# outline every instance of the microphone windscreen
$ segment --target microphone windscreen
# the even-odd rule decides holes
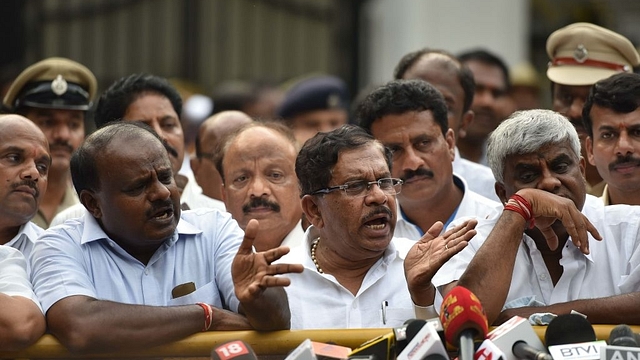
[[[547,347],[551,346],[596,341],[596,336],[593,327],[585,317],[577,314],[562,314],[553,319],[549,324],[545,333],[545,343]]]
[[[627,325],[622,324],[614,327],[611,331],[609,337],[609,345],[623,346],[628,347],[638,347],[638,343],[635,335],[632,329]]]
[[[218,346],[212,350],[211,355],[211,360],[228,360],[232,359],[237,360],[257,360],[257,356],[253,350],[248,344],[241,340],[237,340],[235,341],[231,341]]]
[[[456,286],[447,294],[443,300],[440,315],[440,319],[444,328],[445,338],[448,343],[457,347],[459,346],[460,334],[466,330],[473,330],[475,339],[480,340],[484,339],[488,331],[488,322],[482,306],[478,298],[469,290],[461,286]]]

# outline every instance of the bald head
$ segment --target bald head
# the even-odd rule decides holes
[[[454,56],[447,52],[439,50],[422,49],[423,50],[408,54],[403,58],[396,68],[395,75],[397,79],[420,79],[428,82],[441,92],[445,99],[448,109],[448,126],[454,130],[454,135],[458,138],[458,133],[464,131],[473,118],[473,113],[469,111],[474,96],[474,85],[473,74],[465,67]]]
[[[210,117],[204,121],[199,130],[197,151],[208,153],[207,149],[213,149],[224,137],[238,129],[244,125],[253,121],[248,115],[240,111],[223,111]],[[201,157],[198,153],[197,157]]]
[[[30,120],[23,116],[15,114],[7,114],[3,115],[0,115],[0,131],[4,134],[6,129],[12,129],[16,128],[25,129],[30,129],[37,136],[42,136],[46,141],[46,138],[44,134],[37,125]]]
[[[225,137],[247,124],[254,121],[246,114],[239,111],[223,111],[212,116],[205,120],[200,127],[196,141],[196,158],[191,159],[191,166],[196,180],[203,190],[203,194],[215,199],[222,200],[221,190],[222,182],[220,175],[216,169],[213,159]]]

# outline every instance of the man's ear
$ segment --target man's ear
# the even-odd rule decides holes
[[[86,190],[82,190],[79,196],[80,201],[84,206],[92,215],[93,217],[98,219],[102,217],[102,213],[100,204],[93,191],[88,190],[84,189]]]
[[[585,146],[586,154],[588,159],[587,159],[591,165],[596,166],[594,157],[593,152],[593,141],[591,137],[592,136],[587,136],[585,140]]]
[[[466,136],[466,128],[470,125],[473,120],[475,116],[474,112],[472,110],[468,110],[463,114],[461,123],[459,125],[458,133],[458,137],[463,138]]]
[[[585,157],[580,156],[579,159],[579,165],[580,171],[584,179],[586,180],[586,160],[583,158]],[[590,162],[594,167],[595,165],[594,161],[591,161],[592,157],[593,159],[592,153],[591,155],[588,151],[588,155],[590,159]]]
[[[445,140],[447,144],[448,149],[450,158],[450,160],[452,163],[455,159],[455,150],[456,142],[455,135],[453,129],[449,128],[446,133],[445,136]]]
[[[191,157],[190,160],[190,166],[195,177],[197,175],[200,168],[200,160],[196,157]]]
[[[506,191],[503,184],[496,182],[494,186],[495,191],[498,197],[504,206],[508,200],[507,196],[506,195]]]
[[[324,226],[324,222],[318,201],[322,201],[319,196],[311,195],[304,195],[301,201],[302,209],[307,219],[313,226],[317,228],[321,228]]]

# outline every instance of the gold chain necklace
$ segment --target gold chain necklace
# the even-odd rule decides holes
[[[324,272],[320,266],[319,265],[316,256],[316,251],[320,238],[321,237],[317,237],[312,244],[311,249],[311,258],[315,265],[319,273],[323,274]]]

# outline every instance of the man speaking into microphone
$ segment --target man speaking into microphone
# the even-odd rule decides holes
[[[496,178],[496,191],[505,206],[501,216],[494,220],[480,221],[476,229],[478,233],[466,248],[444,265],[434,279],[434,285],[444,286],[444,294],[457,283],[471,290],[481,301],[490,323],[501,323],[515,315],[527,318],[534,313],[566,314],[574,310],[586,315],[591,323],[623,323],[640,324],[640,313],[637,309],[640,298],[640,207],[623,205],[604,206],[599,199],[586,194],[584,175],[584,159],[580,157],[580,144],[576,131],[564,116],[549,110],[532,110],[515,113],[495,130],[490,137],[488,148],[489,163]]]

